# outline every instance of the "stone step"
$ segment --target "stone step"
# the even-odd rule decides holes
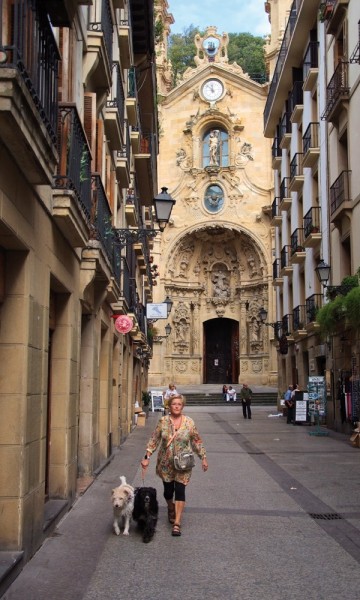
[[[189,393],[190,394],[185,394],[186,404],[190,406],[201,405],[220,405],[225,403],[220,392],[220,394]],[[268,393],[263,392],[261,393],[254,393],[252,397],[252,405],[277,405],[277,393],[270,392]]]

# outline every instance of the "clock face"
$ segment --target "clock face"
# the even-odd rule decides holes
[[[203,85],[202,89],[202,93],[205,99],[209,101],[213,101],[217,100],[222,96],[224,91],[224,87],[221,81],[217,79],[208,79]]]

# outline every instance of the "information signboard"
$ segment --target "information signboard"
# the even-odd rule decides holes
[[[161,391],[151,391],[151,410],[152,412],[159,411],[163,412],[164,410],[163,400],[163,396]]]
[[[307,404],[308,404],[306,400],[296,400],[295,403],[295,422],[307,422],[308,420],[308,409]]]
[[[309,378],[308,383],[308,387],[309,409],[310,413],[318,413],[319,416],[326,416],[326,384],[324,376],[314,376]]]

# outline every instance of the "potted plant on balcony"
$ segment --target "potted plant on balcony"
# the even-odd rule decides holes
[[[321,22],[328,20],[333,10],[333,1],[329,0],[328,0],[321,3],[319,9],[319,18]]]

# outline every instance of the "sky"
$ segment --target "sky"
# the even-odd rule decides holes
[[[216,26],[218,35],[224,32],[231,33],[237,33],[248,32],[254,35],[262,36],[267,35],[270,31],[270,23],[264,9],[264,0],[168,0],[169,7],[167,11],[173,15],[175,22],[171,27],[171,33],[183,33],[183,29],[191,25],[198,27],[202,30],[211,25]]]

